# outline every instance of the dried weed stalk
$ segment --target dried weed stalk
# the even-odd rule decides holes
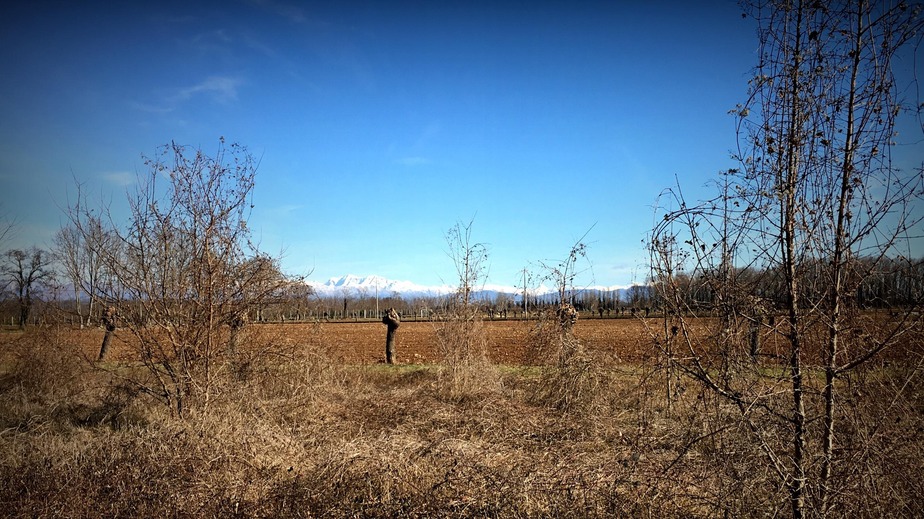
[[[499,374],[487,355],[488,341],[479,307],[473,299],[473,294],[486,275],[487,248],[484,244],[474,242],[471,235],[473,221],[466,224],[458,223],[447,232],[446,239],[449,249],[448,255],[452,258],[457,271],[459,283],[455,298],[445,319],[435,324],[438,343],[437,349],[441,357],[443,365],[442,375],[446,382],[448,397],[456,399],[498,390],[500,381]]]

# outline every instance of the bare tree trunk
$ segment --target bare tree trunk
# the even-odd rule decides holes
[[[804,512],[806,479],[804,454],[806,413],[803,398],[803,377],[801,371],[801,353],[802,339],[800,301],[800,289],[796,267],[796,202],[795,197],[798,168],[795,163],[797,159],[795,153],[791,153],[790,164],[782,214],[783,233],[782,248],[783,264],[787,284],[786,295],[788,314],[788,326],[787,335],[790,345],[790,365],[791,387],[793,401],[792,416],[793,434],[792,471],[791,480],[788,484],[791,498],[792,514],[794,518],[802,518]]]
[[[110,306],[105,310],[102,320],[106,331],[102,342],[97,361],[102,361],[105,357],[108,351],[112,335],[116,329],[115,318],[116,313],[114,307]]]
[[[228,354],[232,357],[236,355],[237,349],[240,339],[240,333],[246,322],[246,314],[238,314],[233,317],[229,323],[230,331],[228,346]]]
[[[19,324],[19,328],[23,330],[25,329],[30,311],[29,305],[21,302],[20,307]]]
[[[665,369],[666,371],[666,393],[667,411],[669,415],[672,411],[673,407],[673,395],[674,391],[673,382],[673,366],[674,358],[673,345],[676,334],[677,327],[670,328],[671,311],[668,310],[667,302],[665,297],[663,317],[664,335],[664,352],[666,359]]]
[[[796,11],[796,17],[792,55],[793,65],[789,73],[788,98],[783,103],[789,110],[789,116],[784,135],[786,150],[782,155],[787,163],[781,179],[781,238],[780,242],[782,263],[786,284],[786,299],[788,314],[788,327],[787,334],[790,345],[790,369],[792,400],[792,425],[793,429],[792,472],[788,486],[790,493],[792,516],[797,519],[804,516],[806,479],[805,462],[805,432],[806,414],[803,396],[803,376],[801,370],[801,355],[802,339],[800,302],[801,290],[797,269],[797,221],[799,217],[798,197],[802,149],[805,145],[804,126],[805,113],[801,98],[800,70],[802,47],[802,33],[803,11],[800,6]]]
[[[79,328],[82,329],[84,328],[84,322],[82,312],[80,297],[80,288],[75,284],[74,288],[75,302],[75,308],[78,318]]]
[[[759,360],[761,345],[761,339],[760,334],[763,323],[763,315],[758,314],[751,323],[751,327],[749,331],[750,336],[749,339],[751,361],[756,364]]]
[[[827,514],[829,505],[828,498],[830,494],[828,488],[833,460],[834,436],[834,386],[840,337],[841,311],[844,288],[844,277],[848,252],[845,241],[847,237],[847,221],[851,196],[851,176],[854,169],[855,139],[855,130],[854,109],[857,103],[857,78],[861,62],[862,35],[864,30],[863,15],[866,9],[865,2],[859,1],[856,30],[853,40],[851,71],[846,113],[847,117],[838,201],[835,226],[834,247],[832,262],[831,314],[826,352],[825,383],[823,394],[825,409],[822,446],[823,452],[820,479],[820,507],[822,517]]]
[[[400,317],[394,308],[390,308],[385,312],[382,321],[387,326],[386,343],[385,354],[386,352],[386,361],[388,364],[392,364],[396,361],[395,354],[395,335],[400,323]]]
[[[95,299],[92,293],[88,296],[88,312],[86,321],[86,325],[88,328],[91,324],[91,321],[93,316],[94,306],[94,301]],[[84,328],[84,323],[81,321],[81,328]]]
[[[791,388],[793,400],[793,413],[792,417],[793,429],[793,443],[792,464],[793,472],[789,486],[793,518],[803,518],[805,503],[804,497],[806,480],[804,453],[805,447],[805,429],[806,415],[803,398],[803,383],[801,369],[801,333],[798,328],[800,319],[797,305],[798,299],[792,298],[790,304],[789,326],[790,356]]]

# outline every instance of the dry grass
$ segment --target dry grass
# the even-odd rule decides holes
[[[441,362],[438,371],[440,376],[441,388],[446,397],[453,400],[461,400],[469,398],[482,398],[501,389],[501,382],[498,369],[488,358],[489,340],[484,324],[478,315],[461,315],[453,317],[446,321],[435,324],[435,332],[437,347]]]
[[[104,371],[86,361],[64,331],[33,331],[4,344],[0,364],[0,503],[9,517],[228,517],[476,517],[747,516],[786,513],[786,495],[737,410],[687,383],[670,410],[664,405],[663,378],[648,362],[623,363],[614,355],[598,351],[573,353],[565,363],[503,368],[476,360],[450,359],[442,365],[345,364],[328,353],[335,327],[316,327],[293,338],[255,328],[246,349],[217,376],[209,401],[199,401],[182,420],[126,381],[142,373],[130,363],[107,364]],[[924,390],[915,361],[862,373],[844,382],[858,389],[846,407],[839,436],[846,451],[837,476],[841,483],[834,514],[865,516],[919,516],[924,466]],[[478,339],[478,329],[448,330],[446,341]]]

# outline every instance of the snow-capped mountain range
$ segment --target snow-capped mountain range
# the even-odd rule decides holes
[[[376,275],[360,276],[349,274],[338,278],[331,278],[325,282],[308,281],[309,286],[318,294],[322,296],[339,296],[344,295],[358,297],[387,297],[395,295],[425,297],[432,296],[436,297],[451,294],[455,288],[448,285],[432,286],[419,285],[409,281],[401,281],[391,280]]]
[[[377,275],[359,276],[350,274],[337,278],[331,278],[325,282],[307,281],[308,285],[321,297],[385,297],[398,296],[410,299],[424,297],[441,297],[453,294],[457,287],[448,284],[429,286],[421,285],[408,281],[391,280]],[[515,299],[522,297],[523,287],[486,284],[474,291],[473,296],[477,299],[494,299],[500,294],[506,294]],[[623,300],[631,287],[619,286],[592,286],[590,287],[575,287],[576,291],[614,292]],[[557,293],[555,289],[542,284],[538,287],[528,287],[529,296],[540,297]]]

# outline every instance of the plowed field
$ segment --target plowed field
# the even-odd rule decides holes
[[[373,363],[383,361],[386,327],[379,323],[324,323],[318,328],[313,325],[294,324],[276,325],[261,325],[255,328],[255,332],[273,334],[287,341],[307,343],[314,340],[322,344],[329,353],[350,363]],[[651,342],[642,320],[632,319],[590,319],[577,321],[575,334],[587,348],[614,352],[619,356],[634,357]],[[493,361],[505,364],[520,364],[525,362],[530,339],[530,332],[537,326],[535,321],[485,321],[484,326],[488,340],[489,354]],[[404,363],[424,363],[438,360],[437,333],[439,322],[403,322],[396,333],[398,361]]]
[[[317,347],[334,358],[347,363],[370,364],[384,361],[385,326],[378,322],[324,322],[316,323],[254,324],[247,327],[240,346],[245,349],[248,344]],[[587,349],[608,352],[625,361],[632,362],[655,353],[651,333],[662,332],[663,320],[654,317],[649,319],[630,318],[604,319],[589,318],[579,319],[574,329],[575,335]],[[494,362],[505,364],[529,364],[531,333],[537,327],[537,321],[505,320],[483,322],[488,344],[489,355]],[[921,322],[913,320],[895,325],[883,325],[885,314],[869,314],[844,331],[844,337],[864,348],[870,345],[866,331],[879,329],[880,334],[889,335],[896,325],[901,332],[896,344],[877,356],[880,360],[897,360],[921,355]],[[397,357],[399,363],[431,363],[439,360],[437,334],[440,322],[411,322],[402,322],[397,334]],[[102,328],[84,329],[49,328],[45,329],[31,329],[25,334],[63,334],[53,340],[60,344],[73,344],[82,349],[89,358],[95,358],[103,337]],[[132,347],[133,338],[127,330],[118,330],[112,342],[108,358],[112,360],[137,360],[137,348]],[[781,359],[786,354],[785,341],[779,330],[774,331],[766,327],[761,331],[761,355]],[[824,328],[818,328],[821,332],[809,335],[803,353],[807,362],[814,363],[821,362],[821,347],[824,337]],[[20,331],[0,332],[0,344],[18,340],[24,333]],[[690,319],[690,325],[694,330],[715,325],[710,319]],[[696,333],[693,340],[702,340],[704,336]]]
[[[375,363],[384,361],[385,326],[377,322],[332,322],[316,324],[310,323],[256,324],[248,327],[246,333],[277,344],[300,345],[318,345],[333,357],[349,363]],[[643,321],[638,319],[587,319],[578,321],[574,333],[588,349],[611,351],[624,358],[633,358],[645,348],[650,348],[650,342]],[[497,363],[517,364],[525,362],[530,332],[536,325],[536,321],[484,321],[488,341],[490,357]],[[397,333],[397,360],[402,363],[426,363],[438,360],[436,332],[440,323],[434,322],[403,322]],[[67,342],[79,345],[89,357],[96,357],[103,335],[103,329],[94,328],[81,330],[65,330]],[[109,358],[113,360],[133,360],[132,338],[128,332],[119,330],[111,344]],[[0,333],[0,343],[18,340],[23,332],[14,331]],[[648,321],[653,326],[658,326],[655,319]],[[246,347],[246,337],[241,347]]]

